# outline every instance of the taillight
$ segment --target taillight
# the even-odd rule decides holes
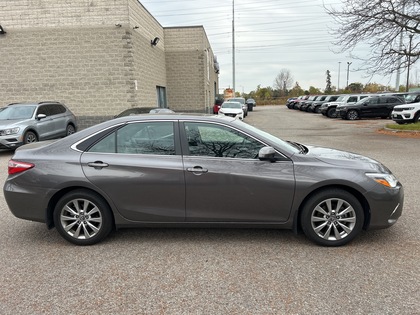
[[[9,175],[19,173],[30,169],[34,167],[35,165],[31,163],[9,160],[8,167],[8,173]]]

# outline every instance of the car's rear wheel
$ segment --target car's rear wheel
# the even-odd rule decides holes
[[[24,134],[24,138],[23,140],[24,144],[28,144],[31,143],[36,142],[38,141],[38,137],[37,136],[34,132],[30,131],[28,131]]]
[[[329,108],[327,111],[327,117],[332,118],[336,118],[337,116],[336,108]]]
[[[70,135],[76,132],[75,127],[71,124],[69,124],[66,129],[66,136]]]
[[[349,120],[357,120],[359,117],[359,115],[357,111],[355,110],[349,110],[347,113],[346,118]]]
[[[359,234],[362,229],[364,222],[364,214],[362,206],[356,197],[348,192],[340,189],[327,189],[319,192],[309,198],[302,209],[301,218],[301,226],[306,236],[316,243],[325,246],[340,246],[346,244],[352,240]]]
[[[92,245],[101,241],[111,232],[113,225],[112,214],[109,206],[103,198],[95,193],[87,190],[75,190],[63,196],[56,205],[54,211],[54,223],[56,228],[63,238],[72,243],[78,245]]]

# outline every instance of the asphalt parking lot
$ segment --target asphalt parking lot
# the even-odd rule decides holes
[[[284,106],[256,107],[244,121],[283,138],[309,144],[326,146],[363,154],[381,161],[393,171],[405,187],[405,203],[402,217],[393,227],[383,230],[364,232],[347,246],[336,248],[324,248],[313,244],[302,235],[296,235],[287,230],[153,229],[121,230],[112,234],[102,243],[89,247],[78,247],[64,241],[55,230],[47,230],[43,224],[25,221],[15,218],[8,209],[1,190],[0,195],[0,314],[420,314],[420,239],[419,235],[420,211],[420,139],[403,138],[377,133],[389,120],[342,121],[288,109]],[[13,153],[0,151],[0,183],[7,177],[7,162]]]

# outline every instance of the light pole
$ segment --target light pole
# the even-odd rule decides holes
[[[235,27],[234,4],[234,0],[232,0],[232,79],[234,96],[236,91],[235,86],[235,71],[236,73],[235,66]]]
[[[339,64],[338,71],[338,79],[337,92],[339,91],[340,87],[340,75],[341,61],[337,63]]]
[[[412,42],[413,34],[410,34],[409,37],[409,45],[408,56],[407,73],[406,90],[407,93],[409,90],[409,81],[410,67],[410,63],[411,59],[410,57],[412,45]]]
[[[352,63],[353,62],[347,62],[347,84],[346,89],[348,89],[349,85],[349,68]]]

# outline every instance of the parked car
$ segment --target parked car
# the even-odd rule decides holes
[[[319,98],[313,102],[312,103],[307,110],[307,111],[315,113],[321,113],[321,106],[325,103],[332,102],[336,101],[339,97],[339,95],[324,95]]]
[[[404,99],[394,96],[370,96],[354,104],[350,104],[340,105],[336,107],[337,115],[343,119],[354,120],[361,118],[373,118],[377,117],[386,118],[390,118],[395,105],[405,104]]]
[[[174,111],[168,108],[152,107],[133,107],[135,108],[130,108],[125,110],[114,117],[115,118],[116,118],[133,115],[145,114],[149,113],[151,114],[155,114],[159,113],[159,114],[163,113],[167,114],[168,113],[174,113]]]
[[[33,103],[17,103],[9,104],[0,111],[0,149],[15,149],[22,145],[43,140],[53,139],[67,136],[77,131],[77,121],[75,116],[64,104],[57,102],[35,102]]]
[[[290,109],[293,108],[289,105],[292,104],[292,102],[293,102],[299,97],[290,97],[292,98],[288,98],[286,102],[286,106]]]
[[[232,101],[227,101],[222,104],[219,110],[218,115],[233,117],[234,118],[238,118],[242,120],[244,119],[244,116],[243,107],[241,103]]]
[[[235,97],[237,98],[231,98],[226,101],[231,102],[237,102],[241,103],[243,110],[244,116],[245,118],[248,114],[248,105],[246,103],[245,98],[239,97]]]
[[[309,97],[306,101],[302,102],[299,109],[302,111],[307,111],[307,109],[313,102],[314,101],[320,98],[320,95],[311,95],[313,96],[309,96]]]
[[[215,103],[213,107],[213,114],[217,114],[220,108],[224,101],[224,99],[222,98],[217,98],[215,101]]]
[[[48,228],[56,228],[64,239],[78,245],[90,245],[101,241],[114,229],[132,227],[206,227],[281,228],[301,230],[314,242],[327,246],[337,246],[347,244],[364,229],[387,228],[394,224],[402,213],[404,195],[403,187],[387,167],[367,157],[347,152],[284,141],[234,118],[214,116],[172,115],[127,116],[104,122],[57,141],[32,144],[18,148],[9,162],[8,175],[3,188],[5,199],[12,213],[18,218],[45,223]]]
[[[326,116],[330,118],[334,118],[338,117],[336,111],[337,106],[342,105],[348,104],[348,105],[357,103],[359,101],[364,98],[371,96],[370,94],[356,94],[348,95],[350,94],[346,94],[338,97],[336,101],[332,102],[327,102],[322,105],[320,109],[321,113]]]
[[[419,123],[420,121],[420,102],[418,103],[413,103],[395,106],[393,109],[391,116],[394,121],[399,124],[414,123]]]
[[[256,105],[256,101],[254,99],[250,98],[246,100],[246,103],[248,107],[248,111],[253,111],[253,109]]]
[[[309,95],[306,95],[302,96],[302,98],[298,98],[294,103],[293,108],[294,109],[300,110],[300,108],[305,101],[309,98]]]

